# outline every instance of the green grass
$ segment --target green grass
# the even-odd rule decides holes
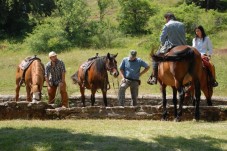
[[[117,60],[119,67],[120,62],[124,57],[128,56],[129,50],[134,49],[138,51],[138,56],[144,60],[151,65],[150,55],[150,50],[144,49],[146,48],[141,47],[141,43],[147,38],[145,37],[139,37],[135,38],[127,38],[125,41],[125,48],[105,49],[83,49],[75,48],[58,54],[58,58],[63,60],[66,66],[67,72],[66,76],[67,88],[69,95],[76,95],[80,94],[78,86],[73,84],[70,77],[78,68],[80,64],[81,64],[85,61],[90,57],[94,56],[97,51],[101,55],[106,55],[108,52],[113,53],[118,53]],[[25,58],[35,54],[31,52],[26,50],[23,45],[18,44],[15,46],[10,46],[15,48],[14,51],[4,49],[0,49],[1,53],[0,60],[1,60],[0,65],[0,94],[15,94],[15,73],[17,65]],[[213,55],[212,60],[216,67],[217,81],[218,79],[219,85],[217,88],[214,88],[214,96],[226,96],[227,92],[227,84],[226,77],[227,65],[226,67],[227,61],[227,54],[219,54],[217,50],[215,50]],[[159,85],[152,86],[145,84],[151,72],[151,68],[146,74],[141,77],[142,83],[139,91],[139,95],[146,94],[160,94]],[[120,76],[116,79],[109,75],[109,79],[111,84],[111,88],[108,92],[108,94],[113,94],[117,95],[118,88],[117,86],[120,81]],[[46,64],[49,60],[48,53],[44,54],[36,54],[41,58],[43,63]],[[25,94],[25,87],[21,87],[21,94]],[[90,91],[86,90],[86,94],[90,95]],[[170,88],[167,93],[171,96]],[[46,94],[46,89],[45,87],[43,93]],[[216,49],[220,47],[215,45]],[[221,49],[226,46],[220,46]],[[10,45],[6,43],[5,46]],[[115,86],[113,89],[113,82]],[[129,94],[129,91],[126,92]]]
[[[58,151],[89,150],[106,150],[110,151],[123,150],[136,150],[140,151],[153,150],[161,151],[172,150],[190,150],[199,151],[204,150],[208,151],[221,150],[227,150],[227,122],[210,123],[204,122],[183,122],[179,123],[154,121],[116,120],[69,120],[51,121],[29,120],[31,121],[23,120],[14,120],[10,121],[0,121],[0,150],[9,151],[15,150],[20,151]]]

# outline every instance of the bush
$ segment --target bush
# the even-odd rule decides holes
[[[149,1],[145,0],[119,0],[119,2],[121,6],[121,11],[119,15],[119,26],[122,31],[127,34],[131,34],[135,35],[139,34],[150,33],[146,29],[147,24],[149,19],[152,15],[154,12],[153,8],[152,10]]]
[[[92,31],[95,32],[92,34],[94,34],[91,39],[91,45],[96,48],[106,48],[119,47],[123,45],[123,41],[121,40],[123,39],[119,40],[122,36],[122,34],[118,31],[117,27],[113,26],[109,21],[105,22],[99,22],[93,23]]]
[[[212,10],[205,11],[204,9],[200,9],[199,7],[194,4],[188,5],[184,3],[176,7],[169,7],[169,8],[158,6],[159,9],[157,9],[156,14],[150,18],[149,23],[149,27],[151,30],[150,44],[146,44],[153,50],[153,49],[157,49],[160,44],[159,39],[160,34],[162,29],[164,25],[165,24],[163,15],[167,12],[171,12],[174,13],[177,19],[178,20],[184,23],[186,32],[186,36],[187,44],[191,45],[192,44],[192,40],[195,36],[194,32],[194,28],[199,25],[202,25],[205,29],[207,35],[214,34],[219,30],[226,28],[225,25],[227,22],[225,15],[223,15],[216,11]]]
[[[67,35],[65,31],[63,30],[58,22],[58,20],[54,19],[53,20],[49,19],[48,21],[43,24],[36,27],[32,33],[28,35],[29,36],[25,39],[25,43],[29,46],[27,47],[32,51],[39,52],[43,52],[56,51],[60,51],[65,49],[71,45],[67,39]]]

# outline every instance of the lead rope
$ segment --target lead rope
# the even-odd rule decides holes
[[[118,77],[117,80],[117,88],[115,88],[114,78],[111,76],[112,86],[113,84],[114,94],[117,96],[118,95],[119,85]],[[117,90],[117,91],[116,92],[116,90]]]

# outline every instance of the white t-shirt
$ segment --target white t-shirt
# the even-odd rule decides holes
[[[207,54],[207,55],[211,55],[213,51],[212,44],[209,38],[209,37],[206,36],[204,40],[204,42],[202,38],[194,38],[192,42],[192,46],[196,48],[202,55]]]

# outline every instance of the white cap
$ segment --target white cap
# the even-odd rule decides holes
[[[57,56],[57,54],[53,51],[52,50],[49,54],[49,58],[55,56]]]

